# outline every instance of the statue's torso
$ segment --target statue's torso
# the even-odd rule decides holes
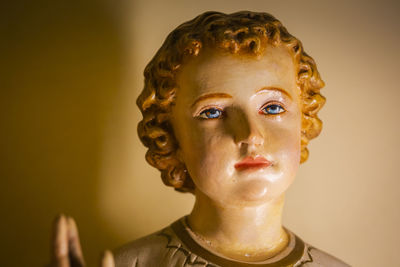
[[[122,247],[115,252],[116,262],[116,267],[174,267],[178,266],[187,267],[192,266],[203,267],[260,267],[264,266],[273,267],[287,266],[300,267],[298,266],[309,267],[324,266],[341,267],[350,266],[328,254],[305,243],[294,234],[287,230],[290,236],[290,240],[287,248],[272,258],[262,262],[254,263],[247,263],[228,259],[210,252],[197,243],[191,236],[183,217],[169,226],[157,232],[127,244]]]

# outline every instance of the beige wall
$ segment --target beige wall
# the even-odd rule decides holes
[[[59,211],[75,216],[80,227],[84,250],[89,263],[94,266],[99,252],[107,247],[111,248],[156,230],[189,212],[193,201],[193,196],[176,193],[162,184],[157,171],[146,164],[144,158],[145,150],[137,138],[136,125],[140,118],[134,100],[143,86],[142,70],[170,31],[180,23],[206,10],[229,12],[241,10],[267,11],[278,17],[294,35],[301,39],[306,49],[314,58],[327,85],[322,91],[328,101],[320,116],[325,123],[322,135],[310,144],[310,159],[301,168],[295,183],[289,190],[284,220],[287,226],[308,242],[337,256],[355,266],[396,266],[400,237],[397,228],[400,224],[398,158],[400,127],[398,73],[399,51],[399,5],[394,1],[281,1],[277,0],[227,1],[197,1],[128,0],[123,1],[75,1],[27,1],[7,6],[2,25],[1,50],[4,54],[0,70],[0,115],[1,119],[0,144],[0,186],[1,238],[0,253],[2,266],[40,266],[47,261],[51,219]]]

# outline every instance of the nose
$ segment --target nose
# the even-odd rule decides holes
[[[257,120],[257,114],[251,115],[253,114],[247,114],[243,111],[237,110],[234,122],[233,122],[233,133],[235,142],[242,148],[247,147],[253,147],[255,148],[264,144],[265,137],[263,135]]]

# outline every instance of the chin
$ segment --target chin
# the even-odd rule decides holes
[[[263,203],[273,199],[273,197],[271,194],[271,184],[267,180],[261,179],[251,179],[253,180],[244,181],[238,186],[234,193],[235,199],[239,204],[244,205],[255,205]]]

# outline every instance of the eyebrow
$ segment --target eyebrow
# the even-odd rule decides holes
[[[257,90],[256,93],[258,93],[264,91],[278,91],[290,98],[292,101],[292,98],[290,94],[286,91],[283,89],[275,87],[264,87],[262,88]]]
[[[211,93],[209,94],[208,94],[201,96],[195,100],[191,107],[195,106],[198,102],[208,99],[215,98],[232,98],[232,96],[228,94],[224,93]]]

